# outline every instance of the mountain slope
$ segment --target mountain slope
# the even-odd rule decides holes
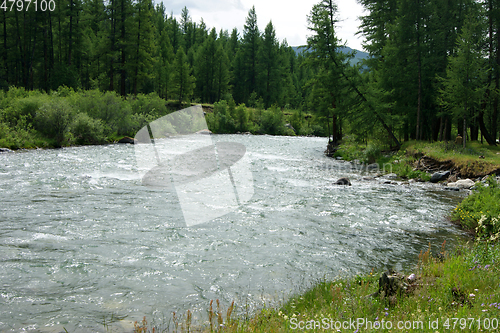
[[[369,58],[369,54],[365,52],[357,50],[347,47],[342,47],[342,51],[347,53],[348,52],[354,51],[355,55],[351,62],[355,64],[364,59],[365,59]],[[309,52],[305,49],[305,46],[292,46],[292,48],[296,53],[297,54],[305,52]]]

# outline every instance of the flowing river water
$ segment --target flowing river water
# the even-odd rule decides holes
[[[461,199],[461,194],[442,191],[438,186],[427,184],[384,184],[377,180],[363,180],[359,170],[347,168],[351,164],[329,159],[322,154],[326,146],[326,138],[285,137],[237,135],[213,135],[211,139],[238,142],[245,146],[253,177],[254,194],[250,200],[236,210],[209,222],[188,227],[183,223],[174,198],[160,189],[143,186],[135,164],[134,145],[109,145],[15,152],[0,154],[0,332],[32,331],[37,332],[131,332],[131,321],[147,318],[171,318],[172,312],[183,313],[189,308],[197,317],[206,314],[210,299],[218,299],[227,307],[233,299],[239,312],[282,301],[320,279],[330,279],[387,268],[408,269],[415,264],[419,253],[431,244],[438,248],[445,239],[449,248],[465,235],[444,218]],[[350,187],[332,185],[335,180],[346,175],[352,180]]]

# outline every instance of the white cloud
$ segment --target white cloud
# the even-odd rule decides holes
[[[220,1],[208,0],[191,0],[185,1],[175,0],[164,3],[168,14],[173,10],[174,15],[179,16],[182,8],[186,5],[194,22],[199,22],[203,19],[208,28],[216,27],[217,31],[222,29],[231,31],[235,26],[241,35],[246,18],[251,7],[255,5],[259,28],[262,32],[270,20],[273,22],[279,41],[286,39],[290,46],[304,45],[310,32],[307,28],[307,17],[313,5],[319,2],[319,0],[286,1],[280,0],[224,0]],[[337,33],[342,40],[347,42],[348,47],[362,50],[360,36],[355,36],[360,22],[356,19],[363,14],[362,7],[356,0],[338,1],[339,16],[340,20]]]

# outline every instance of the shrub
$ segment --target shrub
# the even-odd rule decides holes
[[[500,237],[500,207],[497,202],[500,202],[500,189],[494,177],[489,177],[487,181],[487,186],[479,183],[475,192],[463,200],[455,209],[452,214],[452,220],[456,221],[465,229],[475,232],[478,238],[496,240]]]
[[[11,100],[3,111],[3,117],[6,122],[12,127],[16,126],[17,123],[21,117],[24,117],[24,121],[27,121],[28,123],[32,123],[37,111],[42,105],[48,101],[47,95],[40,95],[35,93],[31,96],[28,96],[23,98]]]
[[[235,109],[235,113],[237,124],[236,126],[239,132],[245,132],[248,130],[249,124],[248,125],[249,119],[249,114],[245,104],[241,104]]]
[[[69,127],[73,113],[71,108],[67,101],[61,98],[53,99],[38,109],[35,118],[35,129],[50,138],[55,140],[57,146],[61,146],[66,141]]]
[[[284,123],[283,114],[279,108],[274,104],[272,107],[262,112],[261,126],[260,129],[262,133],[274,135],[282,135],[285,131]]]
[[[212,125],[215,129],[215,133],[235,133],[235,125],[234,120],[231,115],[229,111],[227,102],[224,100],[221,101],[214,104],[214,118],[212,121]]]
[[[146,115],[153,115],[157,118],[164,115],[168,114],[167,108],[165,104],[165,100],[159,97],[157,93],[151,93],[147,95],[139,94],[136,96],[127,97],[127,101],[130,105],[133,113],[138,113]]]
[[[380,157],[381,153],[381,149],[376,145],[372,143],[370,143],[366,148],[363,153],[364,156],[364,160],[369,163],[373,163]]]
[[[82,145],[89,144],[103,144],[106,140],[104,133],[104,125],[100,119],[94,119],[85,113],[78,113],[72,123],[70,129],[70,131],[73,135],[76,144]]]
[[[303,120],[302,114],[300,111],[296,110],[293,113],[291,119],[290,117],[290,122],[291,126],[295,129],[298,134],[301,134],[303,125],[302,126]]]

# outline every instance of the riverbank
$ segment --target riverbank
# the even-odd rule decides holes
[[[488,175],[500,175],[500,147],[494,147],[476,142],[470,142],[465,149],[450,142],[437,142],[433,143],[410,141],[404,143],[399,151],[384,151],[382,147],[373,144],[361,145],[348,140],[339,146],[337,151],[333,154],[333,158],[341,159],[347,161],[353,161],[367,164],[376,163],[380,169],[396,174],[401,179],[413,179],[430,182],[432,174],[439,172],[449,171],[449,175],[439,180],[451,182],[461,179],[469,178],[475,181],[481,180]]]
[[[0,148],[7,148],[11,150],[37,148],[54,148],[85,145],[96,145],[116,142],[125,136],[132,137],[145,125],[165,115],[188,107],[195,104],[162,99],[157,94],[121,96],[113,92],[102,92],[98,90],[76,91],[66,87],[61,87],[56,91],[49,93],[37,91],[27,91],[21,88],[12,87],[6,92],[0,90]],[[209,130],[217,134],[232,134],[248,132],[255,134],[317,136],[327,136],[326,125],[317,116],[304,113],[298,110],[283,110],[275,106],[265,109],[262,103],[250,106],[243,104],[237,105],[229,94],[226,99],[213,104],[202,104]]]
[[[486,186],[481,186],[451,213],[451,219],[472,234],[470,241],[450,250],[444,244],[431,244],[418,255],[416,266],[404,272],[369,272],[350,278],[331,281],[318,281],[313,287],[289,299],[280,307],[263,309],[251,317],[233,316],[234,304],[224,306],[218,302],[211,302],[208,307],[209,321],[202,325],[192,323],[190,312],[173,320],[176,332],[287,332],[300,331],[321,332],[325,331],[344,332],[389,332],[393,331],[426,332],[459,331],[463,332],[496,331],[500,325],[500,248],[497,241],[500,229],[500,208],[497,203],[500,198],[500,189],[494,178],[489,178]],[[135,332],[161,332],[146,320],[141,323],[135,323]]]

